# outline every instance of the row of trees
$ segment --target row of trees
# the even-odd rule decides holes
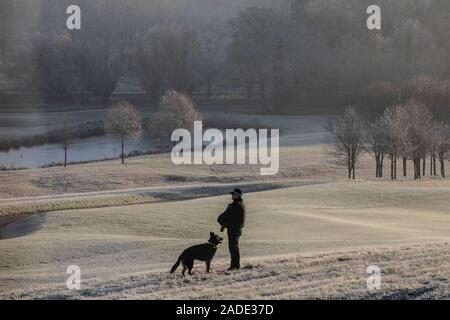
[[[360,94],[354,95],[348,102],[349,105],[354,105],[369,118],[374,118],[381,115],[387,106],[403,104],[412,99],[418,100],[423,102],[429,107],[435,118],[445,118],[448,114],[448,107],[450,104],[450,81],[423,75],[415,78],[402,81],[384,82],[373,82],[363,89]]]
[[[390,161],[390,176],[392,180],[397,179],[397,160],[401,160],[403,177],[407,177],[408,172],[407,167],[408,160],[412,160],[414,180],[426,175],[427,169],[426,164],[429,157],[429,169],[430,176],[437,175],[436,162],[440,162],[440,175],[445,178],[445,163],[450,147],[450,127],[446,123],[434,120],[431,112],[425,104],[417,100],[411,99],[402,104],[387,107],[382,115],[371,121],[364,120],[354,107],[348,107],[343,114],[329,121],[325,127],[328,133],[326,141],[329,145],[328,154],[336,159],[338,163],[347,167],[349,178],[355,179],[357,162],[363,154],[367,153],[371,155],[375,161],[375,177],[383,178],[385,159]]]
[[[241,86],[240,77],[246,75],[251,78],[250,95],[257,81],[266,102],[267,91],[266,68],[273,50],[271,40],[276,19],[275,9],[265,8],[250,8],[243,11],[235,18],[209,15],[195,21],[181,16],[177,11],[177,2],[170,5],[160,1],[151,2],[135,0],[126,5],[121,1],[78,1],[82,11],[82,30],[69,32],[65,28],[65,10],[71,1],[38,0],[31,2],[0,0],[0,12],[6,19],[0,19],[0,83],[3,77],[10,79],[2,88],[19,91],[39,90],[45,100],[64,102],[74,93],[88,93],[104,101],[108,100],[116,88],[121,78],[136,79],[144,90],[150,95],[153,102],[159,102],[166,91],[173,90],[190,94],[202,87],[209,97],[218,83],[228,81],[236,87]],[[248,62],[251,70],[240,70]],[[253,19],[258,22],[250,28],[246,29]],[[161,19],[155,12],[167,15]],[[42,16],[34,14],[39,11]]]
[[[123,165],[125,162],[125,144],[127,139],[135,139],[139,138],[143,130],[149,131],[154,138],[167,144],[170,139],[171,132],[178,128],[192,128],[194,121],[200,120],[201,116],[191,99],[183,93],[173,91],[169,91],[162,99],[162,101],[156,113],[150,118],[144,121],[141,117],[137,109],[128,101],[121,101],[112,106],[107,112],[104,123],[105,127],[105,132],[115,137],[120,141],[121,147],[121,159]],[[64,167],[67,167],[68,161],[68,151],[76,145],[79,141],[79,136],[76,127],[70,125],[69,119],[65,117],[60,128],[52,131],[49,138],[49,142],[58,144],[64,151]]]
[[[189,93],[200,90],[211,96],[217,89],[244,92],[250,97],[258,96],[267,111],[279,111],[289,105],[299,105],[305,101],[315,103],[317,96],[333,96],[359,93],[371,82],[407,80],[426,73],[436,78],[449,78],[450,66],[447,56],[450,48],[450,41],[448,37],[450,2],[443,0],[425,1],[397,0],[378,0],[383,12],[383,31],[368,31],[365,26],[366,10],[371,1],[367,0],[308,0],[276,1],[269,5],[263,0],[244,0],[233,6],[221,0],[211,0],[206,2],[147,0],[82,0],[76,1],[82,9],[82,31],[65,31],[66,7],[73,3],[69,0],[0,0],[0,91],[20,91],[39,90],[45,99],[64,101],[71,92],[87,92],[107,101],[121,79],[135,79],[156,103],[169,89]]]

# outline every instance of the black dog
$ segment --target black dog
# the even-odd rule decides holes
[[[182,262],[183,268],[182,274],[184,277],[187,269],[190,276],[192,274],[191,272],[194,265],[194,260],[205,261],[207,274],[210,270],[210,265],[213,258],[217,250],[217,247],[224,239],[210,231],[210,238],[207,243],[190,247],[182,252],[177,261],[172,268],[170,273],[176,272],[175,271]]]

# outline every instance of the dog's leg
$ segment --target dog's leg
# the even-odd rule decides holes
[[[209,273],[210,273],[210,270],[211,260],[208,260],[205,262],[206,266],[206,272]]]
[[[184,278],[185,274],[185,273],[188,268],[186,264],[183,262],[182,266],[183,264],[183,267],[182,274]]]
[[[194,261],[189,261],[187,264],[188,270],[188,274],[191,275],[192,275],[192,270],[194,265]]]

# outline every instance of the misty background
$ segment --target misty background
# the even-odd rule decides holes
[[[164,91],[172,89],[205,96],[233,96],[259,101],[256,106],[268,112],[294,112],[310,108],[333,110],[373,83],[402,81],[425,75],[439,79],[448,79],[450,68],[449,48],[450,44],[450,2],[443,0],[416,1],[412,0],[381,0],[377,2],[382,11],[382,31],[371,31],[366,28],[366,9],[374,1],[356,0],[226,0],[138,0],[124,1],[116,0],[76,1],[82,10],[82,31],[66,31],[67,8],[74,1],[48,0],[1,0],[0,5],[0,92],[2,103],[24,101],[22,93],[40,93],[36,102],[76,102],[82,98],[74,93],[88,95],[106,102],[114,92],[132,90],[148,94],[153,103],[157,103]]]
[[[271,115],[330,115],[339,113],[351,105],[366,119],[373,120],[383,114],[387,107],[403,103],[412,98],[423,101],[438,120],[447,120],[450,114],[450,56],[450,3],[446,0],[381,0],[376,2],[381,8],[382,30],[376,31],[366,29],[367,9],[373,2],[368,0],[144,0],[80,0],[75,2],[63,0],[0,0],[0,151],[15,151],[0,155],[0,162],[29,166],[39,153],[43,159],[40,164],[47,163],[61,152],[54,146],[46,146],[52,150],[33,151],[26,156],[21,148],[38,146],[49,142],[49,132],[62,123],[62,114],[69,115],[68,120],[78,132],[78,137],[92,140],[77,160],[115,158],[118,153],[115,144],[105,137],[103,121],[108,107],[124,99],[136,106],[143,118],[151,117],[164,95],[172,90],[189,95],[203,113],[218,114],[225,112]],[[66,29],[67,7],[73,4],[81,6],[82,29],[70,31]],[[148,139],[136,142],[136,150],[149,150],[149,143]],[[218,116],[215,123],[224,123]]]

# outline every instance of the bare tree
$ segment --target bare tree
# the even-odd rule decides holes
[[[334,119],[330,119],[326,125],[325,128],[328,133],[325,141],[328,145],[327,154],[336,160],[338,164],[346,166],[348,171],[348,178],[356,179],[356,164],[364,149],[364,143],[363,136],[364,132],[363,127],[363,122],[353,107],[348,107],[343,114]]]
[[[443,136],[440,135],[445,134],[445,130],[441,130],[441,126],[445,126],[444,125],[443,123],[434,121],[433,124],[432,129],[430,133],[429,141],[430,145],[429,144],[430,160],[430,176],[435,176],[437,175],[436,168],[436,161],[437,155],[439,151],[439,146],[442,140]]]
[[[75,77],[75,57],[73,49],[73,41],[68,33],[43,35],[35,39],[33,52],[38,86],[41,91],[47,100],[52,101],[61,101],[66,99],[71,90],[70,90],[74,83]]]
[[[233,32],[233,41],[232,45],[240,47],[246,47],[248,50],[247,54],[253,55],[255,61],[258,77],[258,85],[261,98],[265,107],[268,107],[267,90],[267,80],[268,52],[275,35],[276,29],[279,23],[277,15],[273,9],[269,8],[250,7],[240,12],[237,17],[230,20],[230,24]]]
[[[79,54],[79,61],[77,70],[81,81],[86,90],[102,100],[103,102],[107,102],[114,91],[120,78],[121,72],[119,57],[112,57],[112,54],[108,48],[97,43],[82,43],[77,50]]]
[[[8,43],[10,39],[12,30],[12,14],[11,9],[12,11],[13,1],[0,1],[0,67],[2,67],[5,62],[6,58],[6,54],[8,46]]]
[[[158,104],[165,89],[164,78],[164,67],[163,63],[164,59],[164,54],[161,48],[160,40],[157,31],[150,30],[144,37],[144,40],[138,42],[136,53],[136,59],[135,73],[142,86],[150,96],[151,100],[154,104]]]
[[[227,34],[224,26],[218,23],[211,17],[208,22],[204,32],[200,35],[201,46],[204,59],[202,68],[206,84],[206,93],[207,97],[211,97],[214,85],[223,68],[223,64],[220,56],[224,41]]]
[[[246,92],[247,98],[252,98],[258,83],[258,66],[252,54],[248,54],[247,46],[244,46],[239,43],[234,42],[228,46],[226,50],[227,60],[227,66],[226,71],[224,74],[227,81],[230,85],[244,88]]]
[[[121,142],[121,154],[122,164],[126,163],[125,162],[125,158],[124,145],[125,139],[130,138],[138,138],[141,132],[141,119],[139,114],[135,107],[126,101],[123,101],[118,103],[109,110],[108,111],[105,123],[105,128],[107,132],[120,138]]]
[[[416,100],[410,100],[405,103],[405,111],[408,116],[407,139],[407,148],[414,165],[414,179],[420,179],[424,173],[421,170],[421,162],[428,152],[429,146],[429,139],[433,124],[433,117],[430,111],[426,105]]]
[[[436,151],[439,159],[441,175],[444,179],[446,175],[445,172],[445,160],[449,151],[450,151],[450,129],[448,125],[444,123],[438,123],[436,127],[436,131],[437,133],[436,137],[438,137],[436,141]]]
[[[180,92],[191,93],[200,85],[202,81],[200,71],[202,66],[203,54],[197,31],[189,24],[170,23],[155,27],[150,29],[144,38],[144,43],[140,45],[137,51],[137,60],[136,73],[144,87],[152,96],[154,102],[158,102],[165,90],[175,90]]]
[[[407,175],[407,160],[411,157],[410,152],[411,148],[410,145],[409,136],[408,138],[410,124],[409,120],[409,116],[406,109],[403,104],[389,107],[385,112],[385,116],[388,121],[391,139],[391,148],[392,149],[397,151],[397,155],[402,158],[402,166],[403,176],[406,177]]]
[[[49,141],[57,143],[64,151],[64,166],[66,169],[68,162],[68,150],[74,147],[76,143],[77,137],[74,127],[70,125],[70,124],[66,116],[62,122],[62,127],[53,131],[49,135]]]
[[[406,140],[406,133],[407,124],[405,120],[407,115],[406,116],[405,109],[401,106],[398,105],[389,107],[385,111],[383,117],[387,132],[388,144],[388,149],[387,153],[391,161],[391,180],[397,179],[397,159],[400,155],[403,160],[403,175],[406,176],[407,174],[406,162],[407,160],[405,148]]]
[[[145,125],[148,130],[161,142],[162,139],[162,145],[168,145],[172,132],[177,129],[181,128],[188,129],[192,129],[195,121],[201,120],[201,116],[192,100],[185,94],[174,91],[169,91],[162,98],[159,108],[151,118]]]
[[[384,159],[386,154],[389,150],[389,133],[387,124],[384,117],[378,117],[372,124],[371,122],[367,123],[366,128],[364,131],[364,147],[366,151],[372,154],[375,160],[376,164],[376,178],[383,178],[383,167]]]
[[[272,76],[271,97],[272,109],[280,112],[287,107],[292,94],[291,94],[288,82],[287,75],[288,74],[285,62],[285,52],[286,50],[284,42],[281,38],[276,43],[273,56],[272,67]]]

